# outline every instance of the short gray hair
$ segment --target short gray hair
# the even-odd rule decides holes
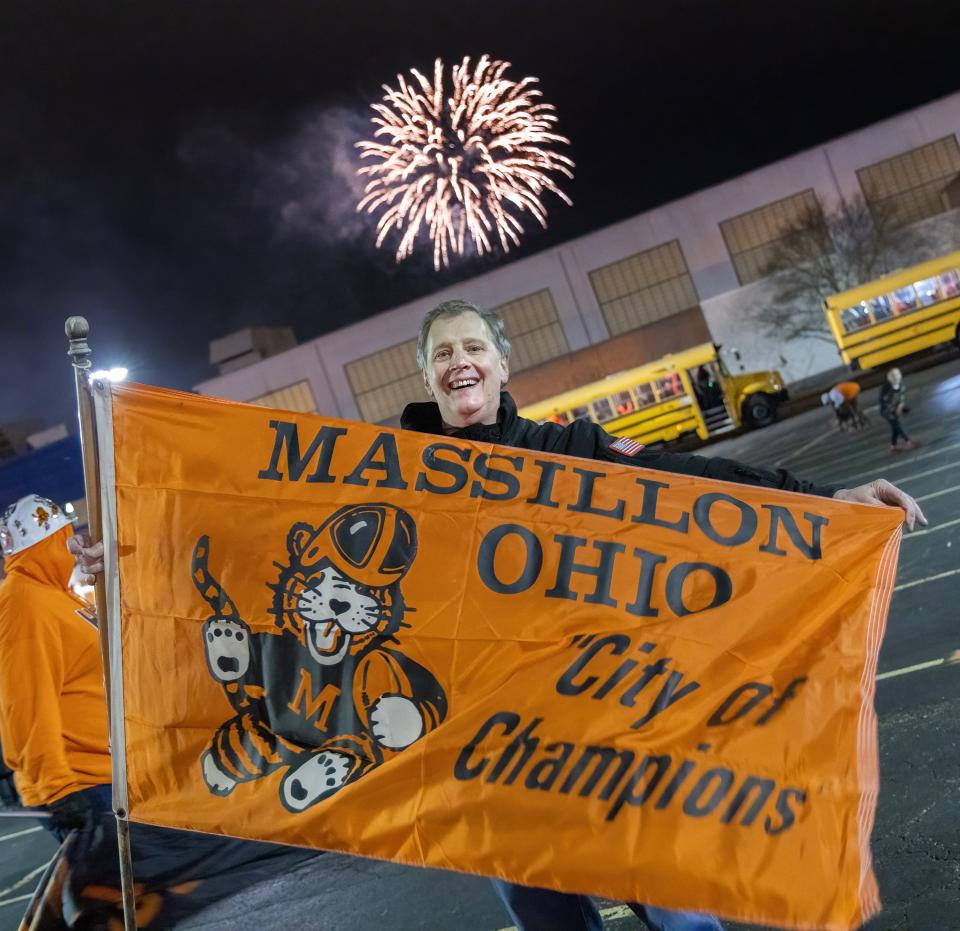
[[[511,349],[511,344],[506,332],[503,320],[495,311],[486,310],[471,302],[460,299],[452,299],[441,303],[426,313],[422,321],[417,344],[417,362],[421,371],[426,372],[426,345],[430,329],[435,320],[456,317],[469,312],[477,314],[483,321],[487,328],[494,344],[503,360],[508,360]]]

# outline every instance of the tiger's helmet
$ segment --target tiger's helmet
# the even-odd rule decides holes
[[[372,589],[390,588],[405,576],[416,556],[418,541],[416,526],[410,515],[402,509],[390,504],[360,504],[345,506],[337,510],[315,530],[304,523],[291,528],[289,544],[291,555],[296,555],[302,571],[307,572],[325,562],[333,564],[344,574],[360,584]]]
[[[417,554],[418,540],[416,526],[412,518],[405,510],[390,504],[361,504],[345,506],[337,510],[316,529],[302,522],[291,527],[287,543],[291,563],[282,574],[278,584],[269,586],[276,592],[273,610],[278,625],[297,629],[299,625],[294,619],[298,593],[316,573],[331,565],[341,574],[372,592],[384,604],[388,629],[395,629],[403,618],[404,602],[398,585],[410,568]]]

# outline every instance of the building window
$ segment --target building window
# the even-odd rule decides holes
[[[512,346],[509,365],[511,373],[516,373],[569,352],[569,345],[559,320],[556,307],[549,289],[539,291],[493,308],[503,319]]]
[[[417,400],[427,400],[416,358],[417,339],[413,339],[348,363],[345,370],[362,418],[371,423],[394,423],[407,403]],[[568,352],[569,348],[549,288],[492,308],[503,317],[512,346],[509,370],[514,373]]]
[[[417,339],[412,339],[345,364],[345,371],[362,419],[371,423],[383,423],[396,420],[407,403],[418,400],[427,400],[417,362],[416,353]]]
[[[897,228],[940,213],[948,209],[943,194],[949,183],[960,174],[960,148],[956,136],[952,135],[858,170],[857,175],[865,199],[878,222],[889,228]]]
[[[821,205],[813,189],[803,191],[723,221],[719,225],[740,284],[745,285],[763,278],[770,274],[771,263],[783,247],[785,239],[797,231],[826,231]],[[826,250],[827,240],[826,235],[817,237],[817,247]]]
[[[590,272],[589,276],[610,334],[614,336],[698,306],[699,299],[679,242],[674,241],[644,251]]]
[[[250,400],[249,403],[267,407],[288,410],[296,412],[314,412],[318,409],[308,380],[302,380],[291,385],[265,394]]]

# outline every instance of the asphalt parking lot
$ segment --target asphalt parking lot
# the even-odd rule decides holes
[[[838,433],[829,410],[814,409],[765,429],[712,445],[706,453],[783,467],[812,480],[856,485],[878,477],[888,478],[917,498],[931,524],[903,539],[896,587],[878,673],[877,702],[880,735],[881,789],[873,846],[884,909],[866,928],[870,931],[960,931],[960,659],[960,358],[907,377],[910,408],[904,426],[922,445],[909,452],[891,453],[887,426],[876,411],[877,389],[868,390],[863,405],[871,423],[857,433]],[[181,926],[199,931],[235,931],[239,929],[311,929],[416,931],[501,931],[510,925],[486,879],[330,855],[272,882],[244,889]],[[31,819],[1,819],[0,824],[0,931],[15,930],[35,882],[55,848],[43,830]],[[612,931],[629,931],[643,926],[622,904],[602,902],[606,927]]]

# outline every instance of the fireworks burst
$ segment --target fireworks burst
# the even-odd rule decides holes
[[[557,118],[554,107],[541,101],[536,78],[529,77],[517,82],[503,76],[510,63],[492,60],[485,54],[472,70],[469,57],[451,68],[452,90],[448,97],[444,89],[444,65],[436,59],[433,83],[415,69],[410,69],[415,82],[398,75],[398,90],[385,85],[383,102],[373,104],[374,141],[357,142],[362,158],[376,161],[357,170],[370,178],[357,209],[380,214],[377,225],[378,248],[394,228],[401,234],[396,256],[398,263],[410,255],[423,228],[433,242],[435,269],[449,263],[450,252],[461,255],[470,239],[479,255],[491,251],[497,239],[505,252],[519,243],[523,228],[518,215],[529,212],[546,228],[546,211],[541,197],[550,190],[568,204],[572,203],[550,175],[572,176],[573,161],[551,148],[570,141],[553,132]]]

